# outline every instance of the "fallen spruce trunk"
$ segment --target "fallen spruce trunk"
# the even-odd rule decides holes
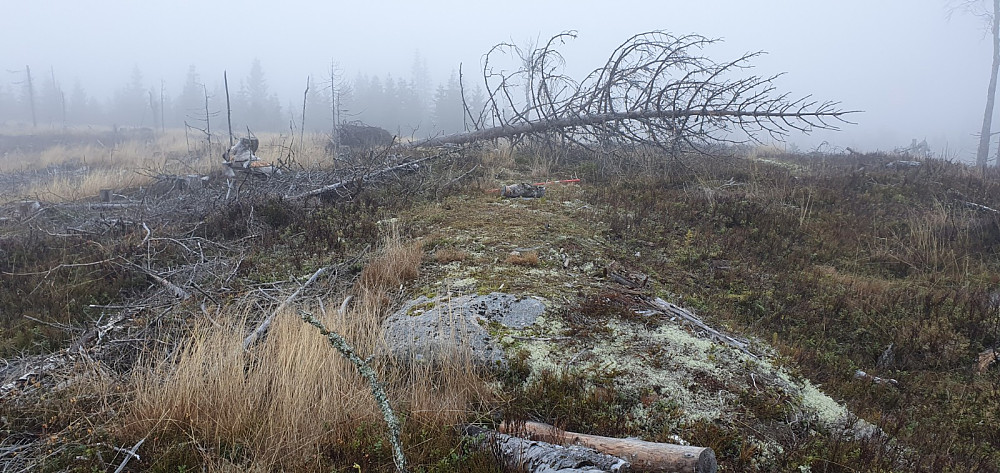
[[[500,432],[515,435],[521,434],[530,439],[560,445],[577,445],[593,449],[605,454],[624,459],[631,463],[631,471],[640,472],[654,472],[715,473],[718,469],[714,451],[710,448],[649,442],[635,439],[625,439],[597,436],[564,431],[548,424],[533,422],[511,425],[505,422],[499,428]]]
[[[475,439],[478,447],[496,456],[498,461],[511,471],[519,471],[527,473],[622,473],[631,471],[627,460],[598,452],[592,449],[580,446],[566,446],[556,445],[542,441],[525,439],[474,426],[469,425],[464,428],[464,435]]]

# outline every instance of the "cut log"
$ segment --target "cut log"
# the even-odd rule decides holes
[[[527,422],[522,425],[501,424],[499,431],[509,434],[524,433],[528,439],[563,445],[577,445],[591,448],[603,453],[624,459],[631,463],[632,472],[656,472],[715,473],[718,468],[714,452],[711,448],[650,442],[634,439],[623,439],[568,432],[547,424],[535,422]]]
[[[480,448],[495,455],[500,462],[509,470],[531,473],[600,473],[615,472],[622,473],[630,471],[628,461],[581,446],[561,446],[542,441],[525,439],[474,426],[465,426],[464,435],[475,438]]]

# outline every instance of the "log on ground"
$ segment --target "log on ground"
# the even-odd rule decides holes
[[[511,471],[520,471],[530,473],[624,473],[630,471],[628,462],[620,458],[598,452],[592,449],[580,446],[561,446],[541,441],[525,439],[470,425],[464,428],[464,435],[474,438],[479,447],[495,455],[500,462]]]
[[[650,442],[634,439],[624,439],[568,432],[547,424],[535,422],[527,422],[514,425],[505,423],[500,426],[500,431],[509,434],[522,434],[530,439],[561,445],[577,445],[591,448],[603,453],[624,459],[631,463],[631,471],[642,472],[656,472],[715,473],[718,468],[714,452],[711,448]]]

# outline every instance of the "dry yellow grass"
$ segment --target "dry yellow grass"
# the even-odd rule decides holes
[[[56,172],[32,175],[30,184],[0,196],[0,204],[25,199],[37,199],[51,202],[66,201],[96,197],[100,189],[123,189],[147,184],[152,180],[147,176],[159,174],[207,174],[218,168],[222,153],[228,145],[228,138],[214,135],[212,146],[208,147],[203,137],[190,132],[185,136],[184,130],[168,130],[164,133],[156,133],[153,140],[136,140],[104,144],[95,138],[84,144],[71,145],[57,144],[32,152],[13,150],[0,157],[0,172],[7,172],[43,169],[50,166],[73,164]],[[260,147],[257,154],[265,161],[275,163],[280,160],[291,161],[304,167],[317,167],[330,164],[325,151],[327,137],[321,134],[307,134],[300,144],[298,135],[293,139],[287,135],[265,133],[260,135]],[[28,133],[23,130],[6,130],[2,133],[9,135],[35,135],[41,144],[66,136],[87,136],[87,130],[77,130]]]
[[[525,252],[514,252],[507,256],[506,262],[509,264],[524,266],[537,266],[539,263],[539,256],[537,251],[529,251]]]
[[[133,170],[116,167],[103,168],[80,174],[56,175],[52,180],[40,182],[29,188],[25,195],[45,201],[71,201],[96,197],[101,189],[125,189],[148,184],[152,180],[149,176],[140,174]]]
[[[91,167],[114,166],[126,168],[145,169],[157,168],[163,165],[167,158],[189,156],[197,157],[205,154],[198,147],[198,142],[193,143],[196,148],[188,151],[185,136],[182,130],[169,130],[165,133],[157,133],[154,140],[130,140],[118,143],[102,143],[97,137],[84,143],[73,145],[56,144],[31,152],[18,150],[8,153],[0,162],[0,171],[8,172],[13,170],[36,169],[67,163],[77,163]],[[35,135],[40,146],[55,137],[41,133]],[[211,161],[196,162],[196,166],[203,166]],[[86,135],[82,131],[72,135]]]
[[[245,354],[241,346],[242,335],[250,329],[247,320],[251,314],[245,309],[220,318],[224,325],[198,327],[173,360],[152,362],[147,370],[137,370],[133,380],[135,399],[128,407],[123,434],[140,438],[148,435],[158,442],[190,441],[208,453],[203,458],[209,470],[219,471],[234,467],[244,471],[319,470],[322,457],[367,437],[382,438],[383,423],[368,386],[350,363],[341,357],[316,330],[290,311],[278,315],[265,340]],[[385,384],[395,411],[405,419],[404,432],[419,432],[430,426],[454,425],[467,419],[470,405],[488,396],[486,385],[467,356],[457,355],[438,363],[403,367],[386,354],[381,329],[385,299],[382,291],[415,274],[420,262],[419,244],[403,243],[395,233],[387,238],[388,245],[365,269],[356,288],[359,301],[346,313],[314,313],[330,330],[342,334],[363,358],[375,354],[372,365]],[[166,451],[167,445],[153,445],[154,451]],[[338,307],[339,301],[329,301],[325,307]]]
[[[376,293],[380,298],[390,291],[397,290],[404,282],[414,279],[419,273],[419,266],[423,258],[422,241],[417,241],[406,243],[402,241],[397,229],[394,225],[388,231],[381,252],[362,270],[356,285],[356,291],[363,295],[370,293]]]
[[[434,254],[434,258],[439,264],[444,264],[456,261],[465,261],[468,257],[468,253],[459,249],[451,248],[445,248],[437,250]]]

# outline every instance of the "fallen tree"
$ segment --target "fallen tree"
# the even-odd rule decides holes
[[[566,62],[555,47],[577,36],[573,31],[554,36],[543,46],[527,51],[508,43],[497,44],[486,54],[483,64],[483,81],[488,95],[481,110],[471,110],[465,100],[469,132],[436,137],[410,143],[406,147],[461,145],[479,141],[547,134],[590,149],[608,152],[627,144],[653,146],[675,153],[684,149],[702,149],[711,144],[756,142],[762,133],[778,140],[794,130],[804,132],[816,129],[836,129],[843,116],[853,112],[840,109],[837,102],[814,102],[807,97],[792,100],[786,93],[776,93],[773,82],[776,77],[738,77],[737,73],[750,68],[749,61],[762,53],[748,53],[733,61],[717,63],[700,54],[702,50],[717,41],[696,35],[675,36],[658,30],[632,36],[614,51],[604,65],[577,82],[561,72]],[[512,58],[517,66],[511,71],[496,68],[497,57],[505,54]]]
[[[341,194],[370,183],[402,174],[414,172],[420,169],[421,164],[453,155],[450,151],[417,159],[411,159],[407,157],[395,157],[387,162],[381,169],[368,169],[360,167],[354,173],[335,182],[307,191],[286,195],[285,198],[293,200],[332,194]]]
[[[792,111],[762,111],[731,109],[710,109],[670,110],[666,111],[652,110],[581,115],[518,123],[506,123],[493,127],[467,132],[435,137],[409,143],[405,147],[409,148],[454,145],[462,145],[482,141],[553,132],[580,135],[579,128],[596,127],[607,127],[629,121],[682,120],[698,118],[710,118],[739,121],[750,119],[756,121],[772,120],[789,121],[794,119],[807,120],[811,118],[835,118],[851,112],[833,110],[828,103],[817,110],[810,110],[807,103]],[[692,138],[681,136],[686,140]],[[821,128],[831,128],[825,125]]]
[[[604,65],[577,82],[561,72],[565,62],[555,46],[577,36],[573,31],[554,36],[543,46],[526,51],[509,43],[496,44],[484,57],[482,74],[487,96],[482,108],[473,111],[462,87],[468,131],[404,143],[389,148],[400,155],[377,168],[372,167],[312,190],[287,194],[285,198],[296,199],[333,194],[389,176],[418,169],[417,165],[452,155],[447,152],[415,160],[405,156],[422,147],[457,147],[480,142],[505,139],[516,145],[527,138],[553,146],[575,145],[600,157],[615,156],[623,159],[638,148],[655,148],[674,156],[686,151],[711,152],[714,145],[759,142],[763,134],[778,140],[793,131],[807,132],[818,129],[837,129],[837,123],[847,123],[843,116],[855,112],[842,110],[837,102],[816,102],[806,97],[792,100],[787,93],[777,93],[773,82],[776,77],[739,76],[760,53],[748,53],[735,60],[718,64],[700,53],[703,49],[717,41],[696,35],[675,36],[660,30],[635,35],[616,48]],[[498,56],[506,55],[514,61],[515,67],[510,70],[497,67]]]
[[[608,455],[626,460],[631,464],[631,471],[644,472],[671,472],[714,473],[718,469],[714,451],[710,448],[650,442],[634,439],[623,439],[584,434],[565,431],[544,423],[534,422],[526,422],[522,424],[502,424],[499,429],[502,433],[523,435],[529,439],[559,445],[572,445],[586,447]]]

